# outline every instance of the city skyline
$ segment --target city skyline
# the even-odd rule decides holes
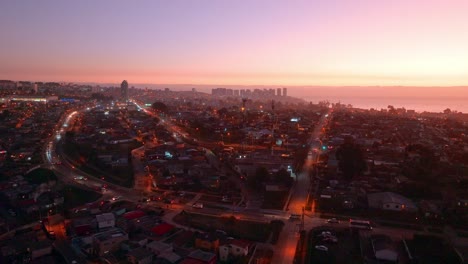
[[[124,78],[134,83],[218,85],[339,86],[460,86],[468,85],[468,54],[464,47],[468,46],[468,37],[464,33],[468,28],[463,11],[468,7],[465,1],[453,1],[449,4],[438,1],[425,1],[424,5],[414,2],[395,1],[391,3],[376,3],[369,1],[303,1],[292,4],[279,1],[258,1],[246,3],[222,1],[197,3],[193,2],[141,2],[137,4],[100,2],[61,3],[57,1],[47,1],[39,3],[1,3],[2,9],[6,11],[1,20],[0,30],[4,36],[4,48],[0,52],[0,78],[19,80],[118,83]]]

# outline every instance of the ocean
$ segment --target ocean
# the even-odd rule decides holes
[[[287,88],[289,96],[299,98],[316,103],[320,101],[327,100],[332,103],[339,102],[345,104],[350,104],[357,108],[368,109],[372,108],[376,109],[387,108],[390,104],[396,108],[403,108],[410,110],[414,110],[418,112],[442,112],[449,107],[453,111],[468,113],[468,86],[438,87],[416,87],[394,86],[295,86],[273,85],[204,85],[182,84],[141,84],[136,87],[148,87],[152,89],[163,89],[167,87],[174,90],[183,90],[190,91],[193,87],[198,91],[210,93],[212,88],[222,87],[232,89],[254,89]]]
[[[443,111],[448,108],[454,111],[468,113],[468,98],[421,97],[404,98],[400,97],[372,97],[350,96],[337,96],[333,97],[329,96],[306,96],[302,99],[316,103],[320,101],[328,101],[331,103],[339,102],[343,104],[351,104],[354,108],[369,109],[373,108],[379,111],[382,107],[386,109],[390,105],[396,108],[400,108],[403,107],[408,110],[414,110],[417,112],[434,112],[438,113]]]

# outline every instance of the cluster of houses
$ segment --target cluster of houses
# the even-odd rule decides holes
[[[77,253],[89,259],[98,258],[104,259],[110,263],[117,263],[123,259],[127,260],[131,263],[145,264],[150,263],[180,263],[184,264],[191,263],[213,263],[225,262],[238,258],[245,258],[253,252],[255,244],[249,241],[230,237],[222,230],[207,233],[180,228],[163,220],[160,214],[153,211],[134,208],[126,210],[131,207],[122,206],[111,209],[101,205],[97,204],[89,206],[102,209],[92,211],[99,214],[82,213],[77,209],[77,215],[72,218],[68,225],[67,231],[72,238],[72,246]]]
[[[320,153],[323,164],[319,178],[321,185],[318,194],[320,203],[326,208],[342,209],[359,208],[366,208],[383,211],[396,211],[405,214],[411,214],[415,217],[421,216],[426,219],[437,222],[447,217],[443,212],[456,211],[458,216],[467,219],[467,193],[459,187],[459,183],[467,181],[466,175],[460,174],[460,163],[455,161],[451,148],[458,149],[463,139],[450,136],[451,130],[444,125],[448,120],[437,118],[426,118],[412,114],[390,114],[386,112],[357,110],[350,111],[335,111],[333,119],[328,126],[323,142],[328,148]],[[341,178],[339,161],[336,155],[337,150],[344,141],[350,138],[358,146],[364,154],[365,160],[367,166],[363,172],[353,178],[351,182],[346,182]],[[439,167],[445,168],[440,177],[424,179],[424,175],[416,177],[414,168],[418,166],[423,167],[425,160],[431,160],[431,164],[440,164]],[[420,187],[430,182],[447,187],[441,188]],[[438,169],[434,168],[430,173]]]

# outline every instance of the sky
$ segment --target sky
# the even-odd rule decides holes
[[[88,0],[72,1],[0,1],[0,79],[46,81],[120,83],[125,78],[131,83],[246,85],[391,86],[468,86],[468,1],[464,0],[413,0],[376,1],[372,0],[297,0],[293,1],[259,0],[240,1],[210,0],[123,1],[117,0]]]

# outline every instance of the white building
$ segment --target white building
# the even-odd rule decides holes
[[[120,244],[128,240],[128,235],[122,230],[115,228],[108,231],[100,233],[93,235],[93,245],[94,251],[97,255],[101,256],[110,252],[114,252],[120,248]]]
[[[220,245],[219,250],[220,261],[228,261],[230,255],[235,257],[242,256],[246,256],[250,253],[249,252],[253,247],[253,243],[249,241],[236,239],[233,239],[226,243],[227,244]]]
[[[113,213],[105,213],[97,215],[96,214],[96,218],[99,230],[100,229],[107,228],[116,226],[115,225],[115,217]]]
[[[418,210],[417,206],[409,199],[403,196],[396,193],[390,192],[382,192],[378,193],[367,194],[368,200],[368,204],[369,208],[379,209],[386,210],[398,211],[417,212]]]

